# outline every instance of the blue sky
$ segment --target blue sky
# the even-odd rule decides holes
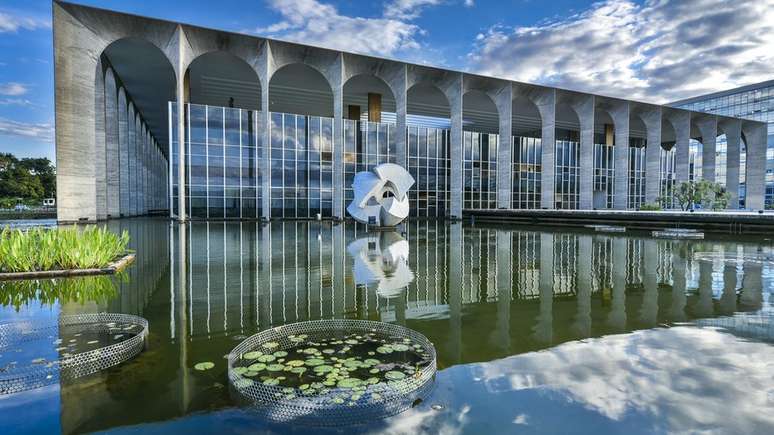
[[[774,0],[618,0],[584,1],[556,0],[385,0],[381,1],[331,0],[169,1],[83,0],[78,3],[211,27],[448,67],[524,81],[655,102],[665,102],[774,78]],[[50,0],[0,0],[0,151],[25,156],[46,156],[54,160],[53,66]]]

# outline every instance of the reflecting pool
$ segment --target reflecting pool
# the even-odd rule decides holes
[[[108,223],[109,228],[129,231],[138,261],[121,276],[0,284],[0,321],[55,318],[64,315],[105,311],[139,315],[150,321],[148,348],[133,360],[89,377],[13,395],[0,395],[0,433],[36,432],[189,432],[309,432],[308,428],[272,424],[238,405],[228,387],[226,354],[245,338],[266,328],[305,320],[339,318],[375,320],[399,324],[421,332],[436,346],[438,365],[435,388],[426,400],[400,415],[353,429],[376,433],[482,433],[511,432],[572,433],[716,431],[738,433],[774,432],[774,331],[771,293],[774,289],[774,243],[771,239],[709,234],[704,241],[655,240],[646,233],[615,235],[524,226],[488,226],[412,220],[393,232],[371,232],[353,223],[290,221],[267,224],[241,222],[199,222],[181,226],[163,219],[130,219]],[[52,348],[27,349],[24,355],[50,355]],[[195,370],[195,364],[213,362],[212,370]]]

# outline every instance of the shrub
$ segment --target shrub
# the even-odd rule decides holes
[[[657,203],[645,203],[640,206],[640,210],[643,211],[661,211],[662,207]]]
[[[76,228],[57,228],[53,229],[35,228],[26,231],[12,230],[7,227],[0,231],[0,272],[19,272],[61,269],[79,269],[104,267],[126,252],[129,239],[128,233],[124,231],[120,236],[106,229],[93,226],[88,226],[80,230]]]

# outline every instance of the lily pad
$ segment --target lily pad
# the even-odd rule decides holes
[[[273,361],[276,359],[275,356],[268,354],[263,354],[265,355],[260,355],[257,359],[259,362],[264,363],[268,363]]]
[[[304,365],[304,361],[302,360],[292,360],[285,363],[289,366],[294,367],[299,367]]]
[[[403,352],[408,351],[410,347],[404,344],[393,344],[392,347],[394,351]]]
[[[294,367],[289,370],[293,373],[300,374],[298,375],[302,374],[307,371],[307,368],[305,367]]]
[[[279,347],[279,343],[275,342],[267,342],[262,345],[263,348],[268,349],[274,349],[278,347]]]
[[[331,372],[333,369],[333,367],[329,365],[319,365],[314,367],[314,371],[317,373],[321,374]]]
[[[255,363],[247,367],[250,371],[254,371],[258,372],[262,371],[266,369],[267,365],[262,363]]]
[[[367,359],[362,362],[365,364],[371,366],[377,365],[381,363],[381,361],[377,359]]]
[[[271,378],[263,381],[263,384],[266,385],[272,386],[277,385],[279,384],[279,380],[275,378]]]
[[[243,355],[243,359],[251,360],[256,359],[262,355],[263,355],[263,353],[259,351],[250,351],[252,352],[248,352]]]
[[[326,362],[322,359],[314,358],[312,358],[305,361],[305,365],[313,367],[322,365]]]
[[[280,364],[271,364],[266,367],[267,370],[272,372],[281,371],[284,369],[284,365]]]
[[[284,351],[277,351],[273,353],[273,356],[277,358],[282,358],[287,356],[288,354],[288,352]]]
[[[406,376],[403,372],[397,371],[389,371],[384,374],[386,379],[391,380],[400,380],[405,378]]]
[[[337,387],[342,388],[354,388],[359,386],[363,383],[360,379],[354,378],[344,378],[346,379],[342,379],[337,383]]]
[[[376,349],[376,350],[378,353],[385,354],[390,354],[393,352],[393,348],[388,346],[381,346]]]
[[[205,371],[214,368],[215,364],[212,362],[201,362],[194,365],[194,369],[200,371]]]
[[[237,367],[233,369],[234,373],[238,375],[242,375],[246,373],[248,370],[248,368],[246,367]]]

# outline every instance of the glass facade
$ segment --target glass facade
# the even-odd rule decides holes
[[[593,193],[593,208],[613,208],[614,188],[614,144],[607,144],[605,134],[598,133],[594,135],[595,139],[594,144],[594,170]]]
[[[512,196],[511,207],[515,209],[537,209],[541,208],[542,143],[541,138],[514,136],[512,140]]]
[[[451,164],[450,157],[450,131],[446,129],[431,128],[422,126],[409,125],[407,129],[408,153],[408,170],[415,180],[415,185],[409,190],[410,211],[412,217],[445,217],[449,208],[449,185]]]
[[[701,142],[694,139],[690,139],[689,144],[689,179],[693,181],[699,180],[702,176],[702,156],[703,146]]]
[[[333,119],[329,118],[280,113],[272,113],[270,117],[270,136],[271,140],[270,153],[271,175],[271,216],[286,218],[314,218],[318,213],[323,217],[332,217],[333,187]]]
[[[555,152],[555,208],[560,209],[579,209],[580,185],[579,179],[580,173],[580,150],[579,133],[576,131],[557,129],[556,133]]]
[[[195,219],[254,218],[260,217],[261,197],[260,150],[257,133],[258,112],[235,108],[185,104],[186,139],[185,146],[186,184],[185,188],[187,215]],[[172,167],[171,175],[173,211],[177,214],[178,180],[178,151],[179,141],[172,120],[176,118],[177,108],[175,103],[169,102]]]
[[[645,177],[646,163],[646,140],[641,138],[630,138],[629,149],[629,183],[627,205],[628,209],[639,209],[645,201],[645,185],[646,181]]]
[[[497,159],[498,135],[477,132],[463,131],[464,190],[463,209],[497,209]]]
[[[676,203],[674,195],[674,191],[676,184],[676,160],[676,150],[674,141],[667,143],[662,143],[660,150],[660,172],[659,201],[662,208],[667,209],[671,209],[675,208]]]
[[[675,103],[674,106],[692,110],[699,111],[760,121],[768,123],[768,147],[767,152],[765,204],[766,208],[770,209],[774,208],[774,82],[769,81],[758,85],[748,86],[740,89],[707,96],[694,98],[684,102]],[[745,186],[740,183],[740,202],[743,203],[744,199]],[[715,152],[725,153],[725,147],[721,152],[720,141]],[[739,172],[744,172],[744,164],[742,164]],[[715,161],[722,159],[719,154]]]

